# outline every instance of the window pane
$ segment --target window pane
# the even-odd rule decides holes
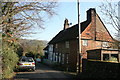
[[[82,43],[83,46],[88,46],[88,40],[83,40]]]
[[[103,60],[109,60],[109,54],[103,54]]]
[[[69,48],[69,41],[66,41],[65,43],[65,47],[68,48]]]
[[[58,48],[58,44],[57,45],[56,43],[55,48]]]
[[[108,45],[109,47],[108,42],[103,42],[102,45],[102,47],[108,47]]]

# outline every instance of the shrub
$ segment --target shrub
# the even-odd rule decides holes
[[[13,71],[18,61],[18,56],[15,50],[15,46],[13,45],[9,45],[6,43],[4,44],[3,45],[3,49],[2,54],[3,52],[2,56],[3,54],[3,78],[9,78],[13,77],[14,73],[13,75],[14,71]]]

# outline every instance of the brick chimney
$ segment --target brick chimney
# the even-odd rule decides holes
[[[90,8],[87,12],[87,20],[89,21],[94,20],[96,15],[96,11],[95,8]]]
[[[88,20],[91,24],[91,35],[93,40],[96,40],[96,12],[95,8],[90,8],[87,12],[87,22]]]
[[[65,19],[64,24],[64,30],[68,28],[69,28],[69,26],[68,19]]]

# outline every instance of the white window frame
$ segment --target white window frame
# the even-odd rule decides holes
[[[56,58],[55,54],[57,53],[53,53],[53,60],[55,63],[55,56]]]
[[[106,47],[104,48],[109,47],[109,43],[107,42],[102,42],[102,47]]]
[[[82,45],[84,46],[88,46],[88,40],[82,40]]]
[[[61,53],[59,53],[59,63],[61,63]]]
[[[65,44],[65,48],[69,48],[70,47],[69,43],[70,45],[69,41],[66,41]]]
[[[58,48],[58,44],[55,44],[55,48]]]
[[[55,57],[56,57],[55,63],[56,62],[58,62],[58,54],[57,52]]]
[[[62,54],[62,64],[64,64],[64,56],[66,55]]]

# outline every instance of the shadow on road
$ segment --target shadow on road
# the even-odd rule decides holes
[[[65,73],[61,71],[55,70],[52,68],[48,66],[44,65],[40,63],[39,62],[36,66],[36,71],[34,72],[17,72],[15,78],[14,76],[14,80],[55,80],[53,79],[58,80],[76,80],[74,76],[75,75],[73,75],[66,73]]]
[[[60,74],[62,73],[58,73],[48,72],[46,73],[29,73],[23,74],[19,74],[15,75],[18,76],[13,79],[20,80],[18,79],[23,79],[34,80],[32,79],[37,80],[46,80],[47,79],[52,80],[56,79],[54,80],[77,80],[71,77],[67,77]]]

